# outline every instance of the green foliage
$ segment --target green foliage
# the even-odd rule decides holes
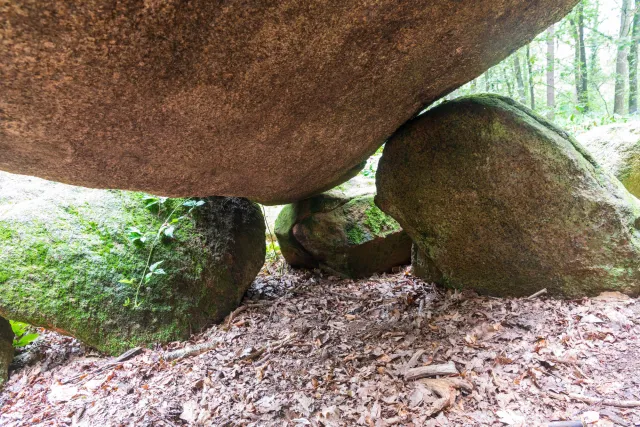
[[[377,169],[379,160],[382,155],[382,152],[384,148],[384,145],[377,150],[375,154],[368,159],[364,168],[360,171],[360,175],[364,176],[368,178],[372,178],[375,179]]]
[[[582,114],[578,112],[573,112],[569,114],[565,111],[560,114],[556,115],[555,123],[570,133],[576,135],[583,133],[593,128],[616,123],[624,123],[628,122],[630,118],[626,116],[610,115],[605,115],[594,113],[590,113]]]
[[[11,327],[15,336],[13,343],[13,346],[17,348],[25,347],[39,337],[39,334],[31,332],[31,326],[25,323],[14,321],[10,321]]]
[[[272,241],[267,240],[267,247],[266,258],[268,262],[274,262],[278,260],[280,251],[280,246],[277,240],[273,239]]]
[[[127,233],[128,231],[128,236],[132,243],[137,246],[143,246],[147,239],[147,238],[139,228],[133,226],[128,228]]]
[[[555,52],[553,89],[555,104],[552,108],[547,105],[547,76],[549,69],[547,54],[547,31],[540,34],[530,43],[487,71],[481,76],[463,86],[435,104],[436,105],[445,100],[484,92],[495,93],[513,98],[525,104],[543,116],[552,117],[554,122],[573,134],[579,134],[593,127],[626,120],[635,115],[613,115],[616,74],[616,55],[619,47],[632,48],[637,44],[631,37],[620,37],[620,27],[621,6],[619,2],[603,2],[599,0],[581,0],[580,6],[554,26],[554,42]],[[579,22],[582,13],[586,65],[575,54],[581,45],[578,29]],[[578,93],[581,72],[586,68],[587,96]],[[524,100],[518,90],[517,74],[524,77]],[[629,75],[624,75],[625,85],[630,85]],[[522,68],[517,72],[516,64]],[[628,89],[624,97],[629,98]]]
[[[375,177],[375,169],[374,169],[372,164],[369,164],[360,172],[363,176],[368,177]]]
[[[153,213],[158,214],[160,213],[161,207],[163,207],[167,199],[163,197],[159,197],[148,195],[143,198],[143,202],[146,208]]]

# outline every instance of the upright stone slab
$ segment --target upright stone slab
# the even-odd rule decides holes
[[[597,127],[581,135],[577,138],[601,165],[617,177],[630,193],[640,198],[640,122],[635,121],[628,123],[618,123],[605,126]]]
[[[219,197],[204,198],[201,206],[184,206],[185,199],[160,200],[141,193],[80,188],[29,177],[0,173],[0,316],[73,335],[88,344],[109,353],[118,353],[138,345],[186,339],[204,326],[220,320],[236,307],[264,263],[265,251],[265,226],[259,207],[246,199]]]
[[[272,204],[290,203],[326,191],[354,176],[362,162],[400,126],[426,106],[483,73],[567,14],[579,0],[323,0],[224,0],[85,0],[13,0],[0,2],[0,169],[78,185],[135,190],[175,197],[220,195],[241,197]]]
[[[389,272],[393,267],[408,264],[410,259],[411,240],[394,219],[383,213],[374,203],[375,186],[372,179],[357,177],[329,192],[286,206],[281,212],[276,222],[275,232],[283,255],[289,264],[295,267],[315,268],[319,267],[333,274],[356,278],[370,276],[375,273]]]
[[[405,125],[391,138],[384,151],[377,174],[378,195],[375,202],[399,222],[415,242],[415,271],[426,279],[457,288],[472,288],[483,294],[499,296],[526,296],[546,287],[552,295],[575,297],[597,294],[602,291],[617,291],[636,295],[640,288],[640,235],[636,227],[640,213],[638,201],[612,176],[599,166],[574,139],[525,107],[509,99],[497,96],[476,96],[444,103]]]

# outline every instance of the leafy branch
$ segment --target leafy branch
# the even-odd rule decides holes
[[[173,239],[177,227],[180,221],[189,216],[195,208],[204,205],[205,201],[189,199],[183,203],[178,205],[171,211],[157,231],[151,245],[141,277],[138,279],[129,278],[120,280],[120,283],[131,285],[136,285],[136,291],[133,303],[134,308],[140,307],[142,303],[139,300],[140,291],[143,285],[148,285],[155,276],[166,275],[165,270],[159,267],[165,260],[161,260],[151,264],[151,261],[155,250],[162,236]],[[149,196],[144,199],[146,208],[159,213],[167,199]],[[137,227],[130,227],[128,231],[130,240],[137,246],[142,246],[146,241],[146,237]],[[181,207],[188,207],[189,209],[186,214],[176,218],[172,218]],[[128,306],[132,303],[128,297],[123,306]]]

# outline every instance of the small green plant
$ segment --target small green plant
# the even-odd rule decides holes
[[[271,232],[266,212],[264,205],[260,205],[263,214],[263,218],[266,228],[267,232],[266,249],[267,249],[266,256],[268,262],[275,262],[279,259],[278,254],[280,251],[280,247],[275,235]]]
[[[363,175],[366,177],[375,177],[376,172],[373,168],[373,164],[369,164],[366,168],[361,171],[362,175]]]
[[[366,164],[364,168],[360,172],[360,174],[368,178],[375,179],[379,161],[381,157],[384,145],[378,149],[378,151],[368,159]]]
[[[13,341],[13,346],[17,348],[21,348],[26,346],[38,338],[39,334],[35,333],[30,333],[31,326],[25,323],[13,321],[10,321],[11,326],[15,337]]]
[[[140,230],[136,227],[129,227],[128,231],[127,229],[129,239],[134,245],[139,246],[143,246],[147,239]]]
[[[119,281],[121,283],[136,287],[136,292],[133,302],[128,298],[123,302],[125,307],[133,304],[134,309],[139,307],[143,304],[139,299],[140,291],[143,285],[148,286],[154,277],[166,275],[165,270],[159,267],[164,261],[163,259],[152,264],[151,263],[155,248],[162,238],[170,239],[174,239],[174,234],[180,222],[189,217],[193,210],[205,204],[204,200],[198,200],[190,199],[178,205],[171,211],[155,234],[155,237],[151,244],[145,265],[142,274],[139,278],[126,278]],[[160,215],[167,199],[159,197],[149,196],[143,199],[146,208],[152,212]],[[133,244],[139,247],[143,247],[147,240],[142,231],[135,227],[128,228],[128,237]],[[174,217],[182,206],[189,209],[184,215]]]
[[[268,238],[267,243],[267,252],[266,257],[268,262],[274,262],[278,261],[279,257],[278,254],[280,251],[280,247],[277,240],[269,240]]]
[[[149,195],[143,198],[143,202],[145,203],[145,207],[155,214],[159,214],[161,208],[164,204],[168,198],[162,197],[158,197]]]

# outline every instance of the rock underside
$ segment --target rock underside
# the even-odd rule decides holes
[[[386,145],[378,170],[376,203],[399,222],[415,243],[414,272],[427,279],[457,288],[472,288],[482,293],[498,296],[524,296],[545,288],[555,296],[580,297],[610,290],[636,295],[640,288],[640,235],[635,227],[640,213],[640,203],[611,175],[598,165],[575,140],[525,107],[505,98],[487,95],[460,99],[438,106],[404,126]]]
[[[110,190],[93,190],[0,172],[0,316],[73,335],[86,343],[108,353],[116,353],[138,345],[185,339],[205,325],[220,320],[239,304],[245,292],[263,265],[265,254],[265,226],[259,207],[245,199],[217,197],[203,199],[204,204],[193,208],[183,205],[185,199],[157,199],[141,193]],[[143,273],[159,261],[156,272],[142,285],[137,300],[136,293]],[[156,236],[164,223],[176,229],[160,233],[161,237],[156,241]]]
[[[237,196],[272,204],[296,201],[328,189],[354,176],[363,161],[407,120],[429,104],[483,73],[570,11],[578,0],[417,0],[413,2],[333,0],[321,3],[293,1],[267,2],[260,0],[219,2],[196,0],[187,3],[168,0],[99,0],[79,2],[17,0],[0,4],[0,153],[0,169],[83,186],[135,190],[176,197],[220,195]]]

